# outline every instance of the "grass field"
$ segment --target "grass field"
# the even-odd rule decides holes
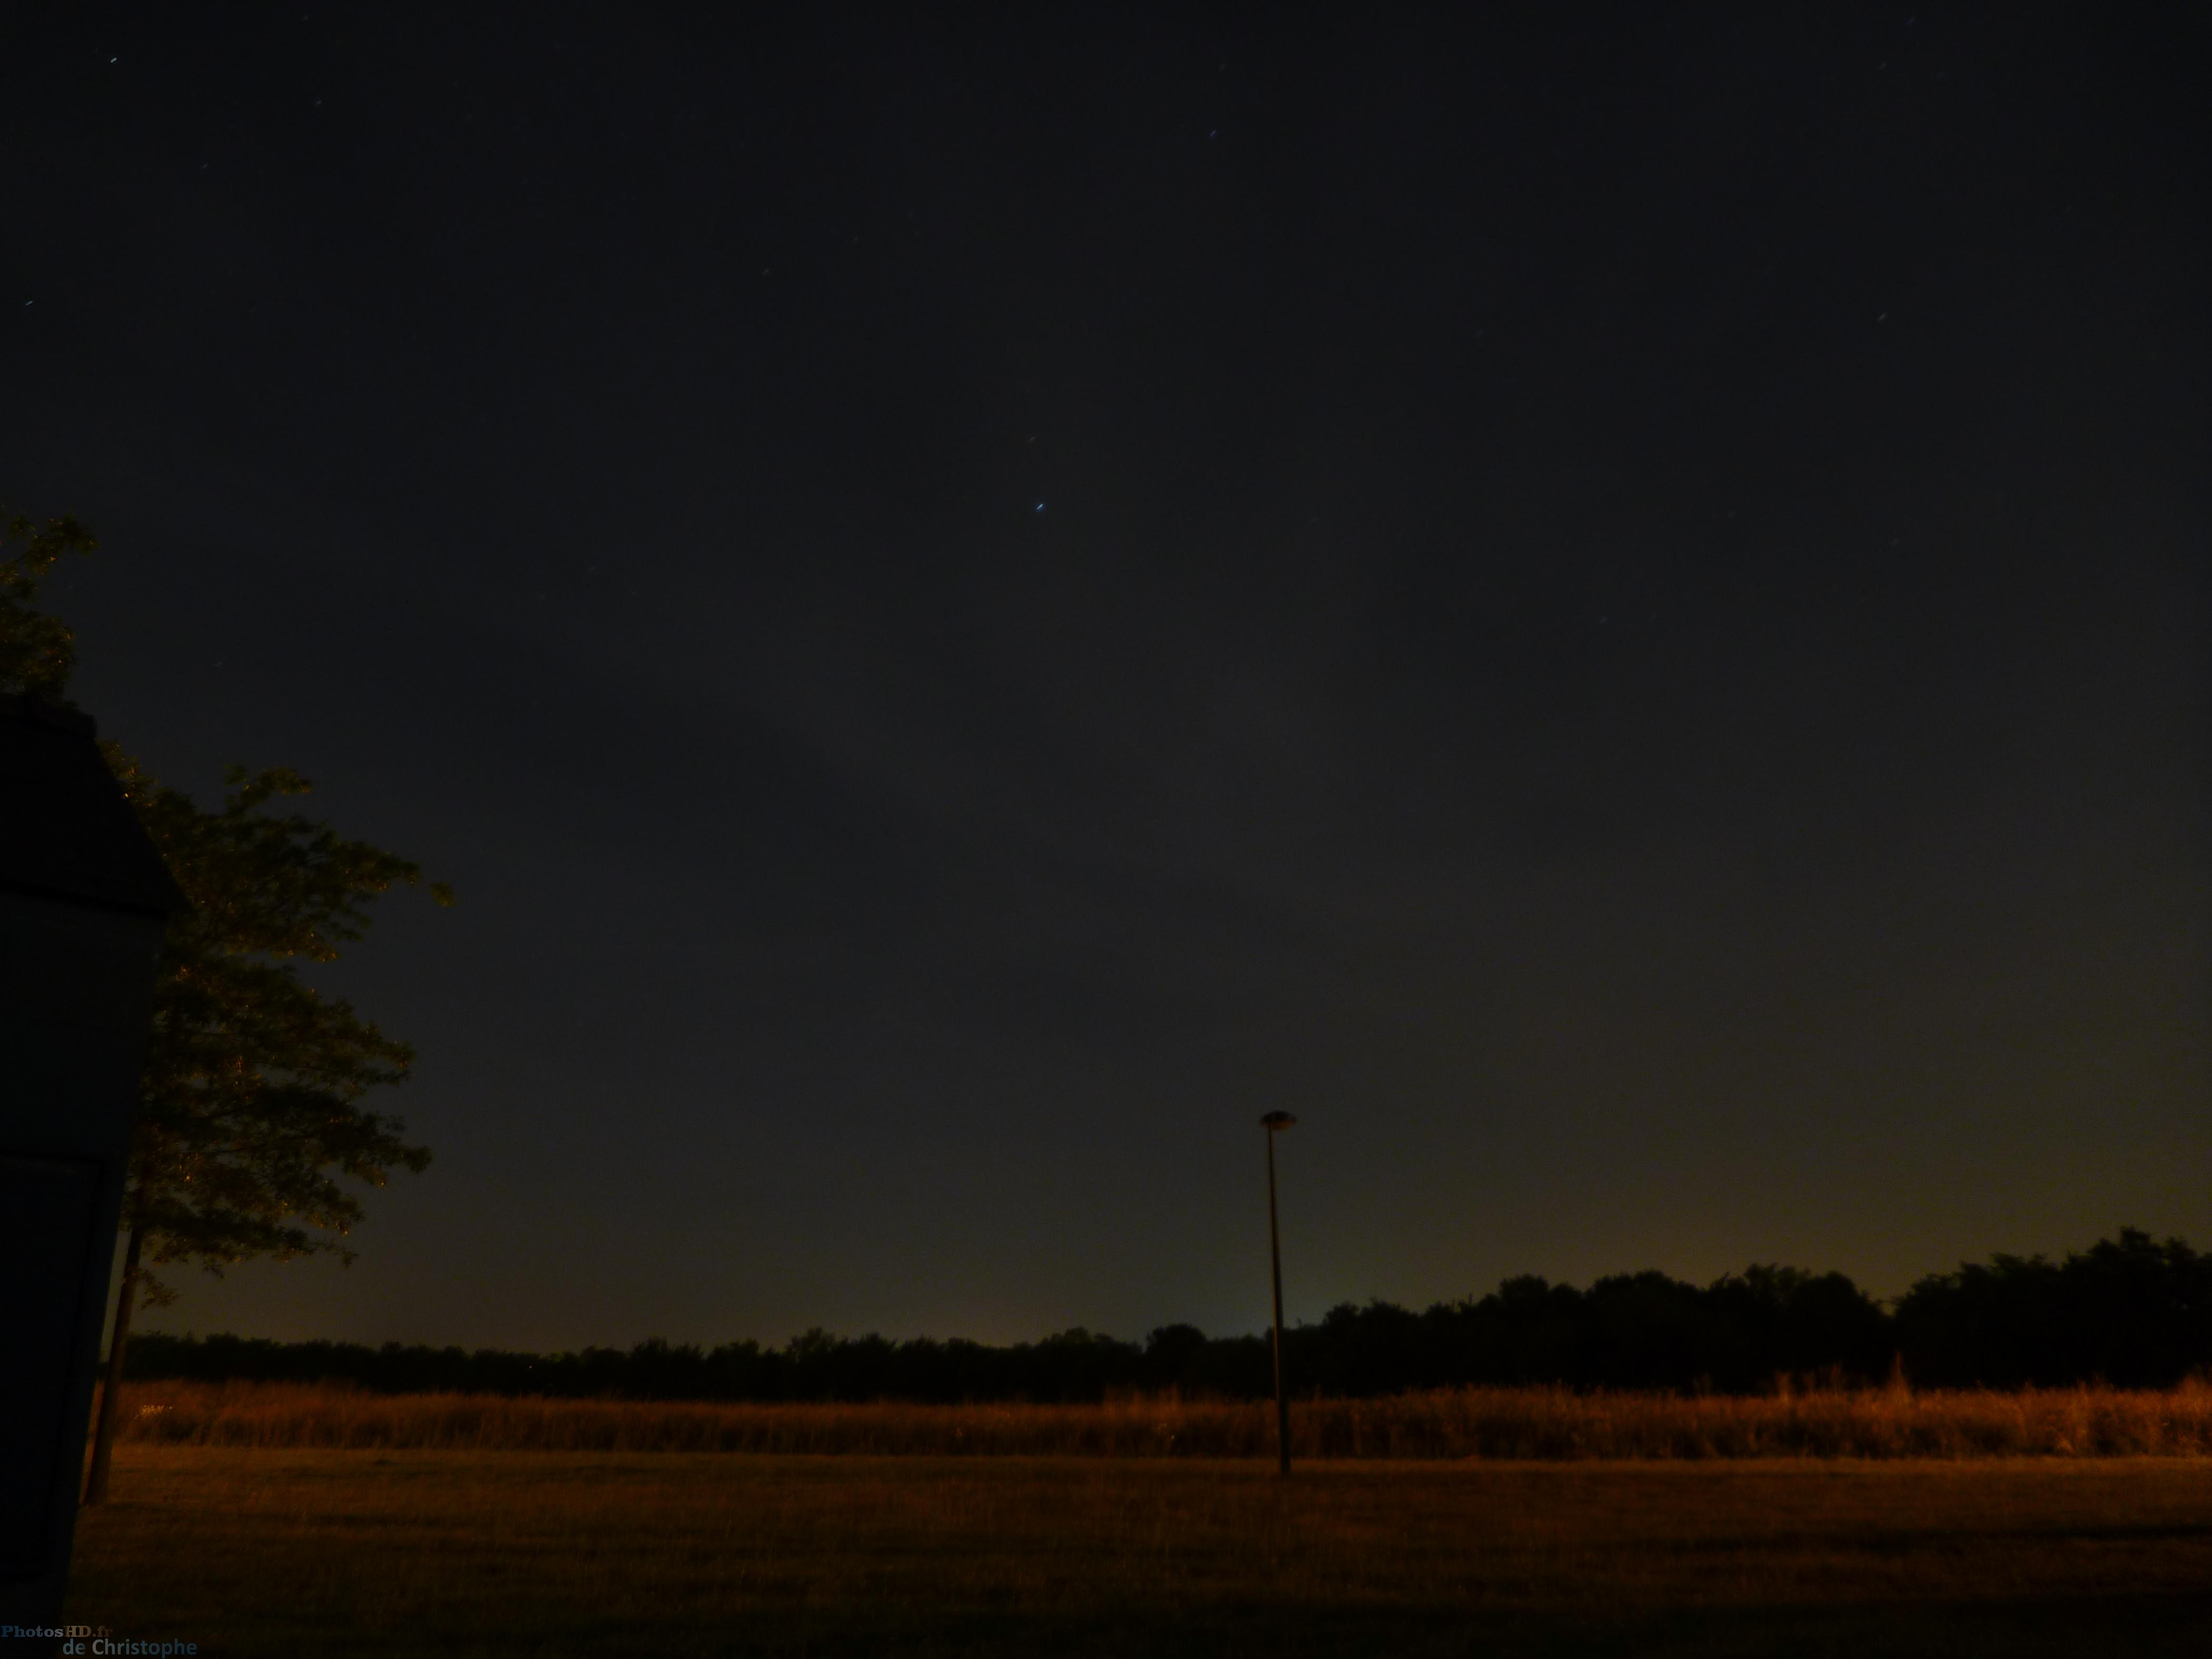
[[[380,1395],[331,1385],[151,1382],[128,1385],[120,1407],[123,1439],[152,1443],[337,1449],[1147,1456],[1272,1457],[1275,1419],[1271,1403],[1148,1397],[1085,1405],[763,1404],[635,1401],[451,1395]],[[2017,1391],[1815,1390],[1739,1397],[1517,1389],[1457,1389],[1370,1400],[1312,1400],[1292,1405],[1292,1449],[1300,1458],[1561,1459],[2212,1455],[2212,1388],[2200,1380],[2166,1392],[2092,1388]]]
[[[1266,1462],[1164,1459],[264,1449],[139,1442],[118,1449],[112,1504],[82,1515],[69,1615],[129,1638],[198,1640],[202,1654],[273,1655],[1382,1655],[1411,1654],[2201,1656],[2212,1650],[2212,1459],[1316,1462],[1281,1482]]]

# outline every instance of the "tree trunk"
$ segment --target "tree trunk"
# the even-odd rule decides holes
[[[87,1507],[102,1503],[107,1498],[109,1472],[131,1319],[137,1291],[143,1237],[142,1227],[134,1220],[128,1238],[105,1381],[95,1424],[90,1465],[82,1501]]]

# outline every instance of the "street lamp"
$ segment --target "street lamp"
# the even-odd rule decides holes
[[[1273,1110],[1259,1120],[1267,1133],[1269,1218],[1273,1310],[1273,1372],[1278,1423],[1279,1473],[1285,1477],[1290,1474],[1290,1433],[1284,1371],[1284,1334],[1279,1243],[1275,1189],[1273,1145],[1276,1133],[1295,1125],[1297,1119],[1287,1112]]]

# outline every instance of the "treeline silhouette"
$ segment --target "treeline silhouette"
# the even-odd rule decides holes
[[[1899,1371],[1915,1386],[2015,1388],[2103,1382],[2117,1387],[2165,1388],[2212,1366],[2212,1255],[2128,1229],[2061,1261],[2005,1255],[1923,1279],[1887,1310],[1842,1274],[1757,1266],[1701,1287],[1656,1271],[1607,1277],[1583,1291],[1529,1276],[1506,1279],[1494,1293],[1413,1311],[1382,1302],[1343,1306],[1286,1333],[1286,1370],[1297,1394],[1358,1397],[1458,1385],[1537,1385],[1730,1393],[1765,1392],[1782,1376],[1850,1385],[1880,1382]],[[562,1354],[143,1334],[126,1352],[129,1378],[340,1382],[388,1394],[442,1391],[576,1397],[775,1401],[1095,1401],[1115,1393],[1179,1390],[1188,1395],[1258,1398],[1273,1389],[1268,1342],[1261,1334],[1212,1339],[1190,1325],[1167,1325],[1138,1344],[1076,1329],[1034,1342],[998,1347],[966,1340],[842,1339],[814,1329],[776,1348],[746,1340],[708,1350],[653,1340],[626,1351],[598,1346]]]

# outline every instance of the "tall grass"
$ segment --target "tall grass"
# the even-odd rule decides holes
[[[448,1394],[376,1395],[336,1384],[150,1382],[126,1385],[118,1413],[123,1440],[170,1444],[301,1448],[811,1454],[1261,1457],[1273,1451],[1272,1404],[1150,1395],[1086,1405],[1001,1405],[681,1403]],[[1609,1459],[2212,1456],[2212,1383],[2198,1378],[2167,1392],[2097,1388],[2000,1391],[1787,1390],[1757,1398],[1507,1388],[1442,1390],[1374,1400],[1310,1400],[1291,1406],[1294,1455],[1329,1459]]]

